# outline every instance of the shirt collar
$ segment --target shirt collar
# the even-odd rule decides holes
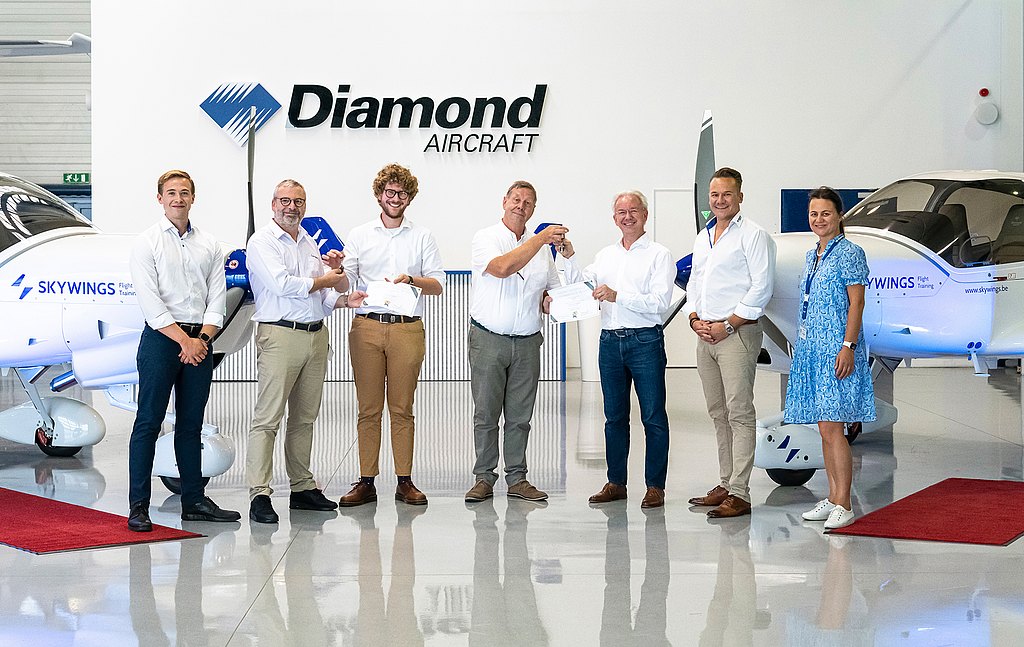
[[[178,231],[176,225],[165,216],[161,220],[161,230],[167,232],[173,232],[176,236],[183,237]],[[185,235],[191,234],[193,230],[190,219],[187,224]]]
[[[402,229],[408,229],[412,227],[412,224],[408,217],[403,217],[401,224],[396,228],[388,229],[384,224],[383,220],[382,215],[378,215],[375,222],[375,228],[387,231],[392,231],[395,229],[401,230]]]
[[[642,249],[650,246],[651,242],[650,232],[645,231],[643,235],[633,242],[628,251],[635,249]],[[623,250],[625,249],[621,237],[618,243]]]
[[[272,219],[270,224],[275,232],[275,237],[282,240],[289,242],[297,243],[303,239],[309,237],[300,223],[300,225],[297,238],[293,240],[290,234],[279,225],[276,221]]]

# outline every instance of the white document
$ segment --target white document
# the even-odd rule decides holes
[[[418,287],[404,283],[397,284],[387,281],[373,281],[368,283],[366,291],[368,295],[362,303],[366,306],[383,307],[393,313],[408,316],[413,316],[422,290]]]
[[[600,302],[594,299],[592,295],[594,287],[590,282],[580,282],[549,290],[548,295],[552,297],[549,309],[550,318],[557,323],[563,323],[571,321],[577,321],[594,317],[600,315]]]

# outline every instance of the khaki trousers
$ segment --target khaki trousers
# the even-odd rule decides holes
[[[246,473],[250,497],[273,494],[270,486],[274,445],[287,406],[284,447],[285,463],[292,493],[317,487],[310,470],[313,426],[320,410],[328,352],[329,332],[325,327],[314,333],[290,329],[260,322],[256,332],[258,383],[258,397],[248,438]]]
[[[753,400],[753,388],[757,361],[763,338],[763,326],[759,322],[740,326],[736,333],[714,345],[698,340],[696,352],[697,367],[704,391],[708,411],[716,430],[720,471],[720,485],[734,495],[750,503],[749,479],[752,468],[756,436],[756,416]]]
[[[409,323],[382,323],[372,319],[357,316],[353,320],[349,335],[349,349],[358,402],[358,421],[357,426],[360,468],[360,477],[376,477],[379,473],[382,415],[386,398],[390,420],[390,430],[395,472],[397,476],[410,476],[412,469],[415,427],[413,410],[414,398],[418,377],[425,353],[425,334],[422,320]]]

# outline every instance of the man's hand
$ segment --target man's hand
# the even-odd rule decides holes
[[[550,295],[545,295],[542,301],[542,312],[545,314],[550,314],[550,305],[553,299]]]
[[[412,284],[413,282],[412,277],[406,274],[400,274],[391,281],[396,284]]]
[[[549,225],[536,234],[536,238],[543,244],[552,244],[557,247],[562,244],[569,229],[560,225]]]
[[[711,323],[698,318],[691,322],[691,328],[701,341],[711,344],[716,344],[717,342],[711,332]]]
[[[311,293],[324,288],[332,288],[340,284],[347,279],[343,269],[338,268],[332,269],[323,275],[314,279]]]
[[[345,305],[350,308],[359,308],[368,295],[365,291],[354,290],[349,294]]]
[[[207,355],[208,351],[207,344],[203,340],[196,338],[188,338],[180,344],[182,349],[179,356],[180,361],[194,366],[202,362]]]
[[[555,247],[561,255],[566,258],[571,258],[574,254],[574,249],[572,244],[570,240],[564,237],[561,245]]]
[[[602,284],[595,289],[592,294],[593,298],[598,301],[604,301],[615,302],[617,297],[617,291],[613,290],[606,284]]]
[[[326,254],[322,256],[322,261],[332,269],[337,270],[341,268],[343,260],[345,256],[344,252],[339,250],[331,250]]]

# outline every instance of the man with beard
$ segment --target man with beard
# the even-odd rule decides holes
[[[413,406],[420,368],[425,354],[425,335],[422,317],[424,306],[420,298],[412,315],[400,314],[383,305],[363,306],[358,309],[349,334],[349,348],[358,399],[358,435],[360,478],[338,503],[346,508],[378,500],[374,480],[379,473],[382,415],[386,399],[390,418],[390,433],[395,472],[398,480],[395,499],[410,505],[425,505],[428,499],[411,480],[415,430]],[[344,267],[355,286],[363,290],[373,281],[385,281],[418,287],[423,295],[440,295],[446,279],[437,245],[430,231],[405,218],[405,211],[418,193],[418,180],[408,169],[397,164],[389,164],[379,171],[371,187],[381,210],[380,216],[352,230],[347,239]]]
[[[273,447],[287,403],[288,410],[284,444],[286,468],[290,483],[290,509],[329,511],[338,507],[323,495],[310,471],[313,425],[319,413],[329,351],[329,334],[322,321],[334,308],[358,305],[364,295],[356,292],[346,297],[349,282],[341,266],[345,254],[335,249],[322,256],[316,243],[300,226],[306,207],[306,194],[301,184],[294,180],[284,180],[276,186],[272,202],[273,220],[253,234],[247,244],[247,261],[256,308],[253,320],[258,322],[256,334],[258,382],[258,397],[248,438],[246,473],[251,501],[249,518],[258,523],[277,523],[279,519],[270,501]]]

